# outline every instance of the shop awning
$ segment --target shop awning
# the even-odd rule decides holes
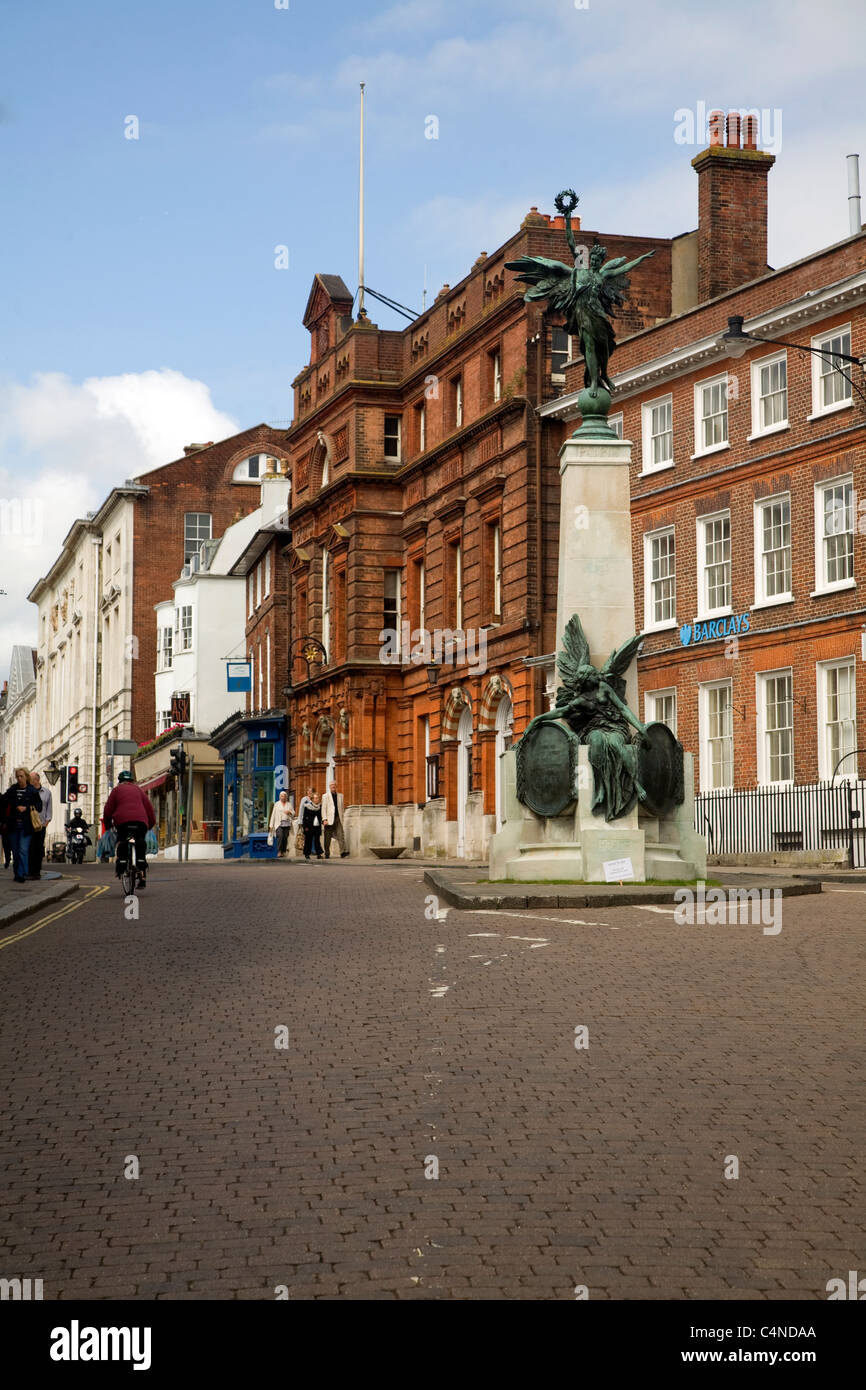
[[[142,782],[138,783],[142,790],[149,792],[158,788],[167,782],[169,774],[167,772]]]

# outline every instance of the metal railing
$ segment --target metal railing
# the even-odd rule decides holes
[[[720,789],[702,793],[695,798],[695,828],[706,837],[709,854],[768,853],[794,850],[811,851],[845,848],[849,868],[866,868],[866,781],[841,778],[833,782],[743,789]]]

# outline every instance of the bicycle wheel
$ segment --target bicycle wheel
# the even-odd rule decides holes
[[[121,885],[125,897],[133,894],[136,883],[136,851],[134,839],[130,838],[127,842],[127,855],[125,867],[121,875]]]

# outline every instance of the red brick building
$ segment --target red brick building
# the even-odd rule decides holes
[[[289,761],[295,793],[335,774],[345,795],[351,848],[395,842],[425,853],[483,854],[498,817],[497,757],[552,693],[559,522],[559,448],[578,420],[576,398],[584,370],[554,318],[530,304],[504,263],[527,253],[568,260],[562,221],[532,210],[516,234],[402,330],[381,330],[364,317],[352,320],[352,294],[337,276],[316,277],[303,319],[311,334],[311,361],[294,382],[296,411],[287,439],[293,463],[290,623]],[[864,478],[862,372],[850,383],[834,353],[863,356],[866,240],[861,233],[778,271],[766,265],[767,188],[773,157],[755,148],[734,119],[696,159],[698,227],[670,241],[574,232],[579,246],[604,242],[608,256],[656,252],[636,273],[616,331],[614,426],[635,442],[632,477],[636,627],[648,633],[638,665],[644,716],[669,720],[697,759],[700,788],[809,781],[828,776],[864,726],[861,634]],[[745,319],[745,332],[782,343],[755,344],[734,361],[721,338],[732,315]],[[328,660],[307,672],[297,644],[307,634],[324,642]]]
[[[157,664],[154,605],[172,596],[172,584],[204,540],[221,536],[227,526],[260,506],[259,476],[267,456],[279,451],[283,433],[261,424],[216,443],[186,446],[184,457],[141,475],[135,484],[145,490],[134,499],[132,582],[134,597],[132,632],[137,640],[137,665],[133,662],[132,713],[132,736],[141,742],[159,732],[154,701],[154,674]]]
[[[624,437],[634,441],[632,485],[636,627],[647,634],[638,663],[644,717],[667,720],[696,757],[700,790],[802,784],[830,778],[840,759],[866,741],[866,600],[866,406],[863,369],[833,355],[866,356],[866,234],[862,231],[777,271],[766,266],[767,184],[773,157],[742,145],[738,121],[728,117],[726,143],[715,144],[692,160],[698,176],[697,295],[694,305],[621,341],[614,359],[615,407],[621,414]],[[580,372],[577,364],[568,366],[568,392],[541,412],[546,419],[573,419]],[[731,316],[741,316],[746,333],[774,342],[740,342],[732,358],[722,338]],[[863,773],[863,753],[846,759],[839,775]]]
[[[553,644],[559,516],[558,458],[536,411],[561,388],[568,345],[564,332],[536,305],[528,305],[505,261],[528,254],[570,259],[562,220],[531,210],[518,233],[490,257],[483,253],[459,285],[445,286],[429,309],[404,330],[381,330],[365,318],[352,321],[352,295],[338,276],[316,276],[303,319],[311,334],[311,361],[295,381],[295,421],[287,437],[293,460],[291,587],[292,690],[289,699],[290,764],[295,795],[335,774],[345,796],[349,842],[353,849],[395,842],[424,851],[481,854],[497,818],[497,754],[545,703],[543,658]],[[652,245],[657,254],[636,277],[624,324],[635,332],[671,315],[673,247],[669,241],[582,233],[577,222],[574,235],[586,249],[603,239],[610,255],[630,257]],[[323,642],[328,660],[308,673],[297,644],[308,634]]]

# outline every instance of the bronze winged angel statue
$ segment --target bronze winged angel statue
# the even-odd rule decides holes
[[[553,203],[564,217],[566,236],[575,264],[571,267],[550,258],[527,256],[506,263],[506,268],[519,271],[518,280],[533,286],[524,296],[526,301],[547,299],[551,309],[564,315],[566,330],[579,338],[585,362],[584,384],[592,397],[597,397],[599,385],[609,391],[613,390],[607,371],[609,359],[615,347],[615,336],[610,319],[624,302],[628,286],[627,273],[653,254],[652,249],[629,262],[623,256],[606,261],[606,247],[596,244],[590,251],[588,267],[580,266],[571,224],[571,215],[579,200],[573,189],[566,189],[557,195]]]
[[[595,787],[591,810],[603,808],[606,820],[611,821],[627,813],[637,800],[646,802],[648,795],[638,778],[638,746],[633,730],[645,738],[647,729],[627,706],[625,674],[642,640],[642,633],[634,636],[613,651],[600,671],[590,662],[589,647],[579,617],[575,614],[569,621],[563,634],[563,648],[556,663],[564,684],[557,690],[555,707],[533,719],[527,730],[545,721],[564,720],[587,748],[593,770]]]

